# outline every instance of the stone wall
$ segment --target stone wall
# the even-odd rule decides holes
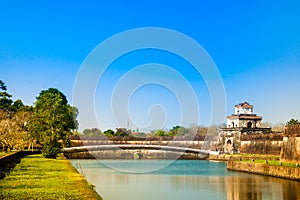
[[[299,138],[300,134],[300,125],[289,125],[291,126],[286,126],[285,129],[285,134],[287,135],[291,135],[298,136]]]
[[[281,154],[281,157],[282,161],[300,162],[300,125],[294,125],[290,126],[286,126],[285,129],[285,135],[283,139]]]
[[[281,154],[281,157],[282,161],[286,161],[299,162],[300,160],[300,137],[297,135],[292,135],[290,136],[285,136],[283,139]]]
[[[270,165],[261,163],[245,162],[232,161],[228,161],[227,164],[227,169],[229,170],[246,172],[259,174],[264,175],[272,176],[282,178],[286,178],[295,180],[300,181],[300,168],[293,167],[279,166]]]
[[[198,149],[202,149],[203,146],[218,147],[218,142],[215,137],[210,140],[204,142],[204,138],[195,138],[195,140],[191,140],[188,138],[174,138],[170,137],[142,138],[113,138],[109,140],[105,137],[90,137],[84,136],[82,137],[73,137],[71,141],[71,146],[74,147],[79,146],[102,145],[120,144],[151,145],[165,145],[181,147],[188,147]],[[240,145],[238,145],[239,151],[240,153],[251,154],[261,154],[280,155],[283,141],[283,133],[272,133],[270,134],[242,134],[239,139],[240,141]],[[212,148],[210,149],[214,150],[217,148]],[[209,142],[209,144],[205,143]]]
[[[282,142],[282,141],[261,140],[258,141],[256,140],[253,140],[249,141],[241,141],[241,147],[240,151],[241,153],[254,154],[267,154],[276,155],[280,155]]]
[[[269,134],[265,135],[261,134],[249,135],[241,135],[241,142],[240,153],[255,154],[263,154],[280,155],[282,144],[283,134],[282,134],[276,133],[278,134]]]

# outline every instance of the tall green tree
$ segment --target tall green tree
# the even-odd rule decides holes
[[[189,130],[187,128],[180,126],[176,125],[178,126],[174,126],[169,132],[170,135],[173,136],[181,136],[186,134],[186,132],[187,134]]]
[[[34,106],[33,114],[31,116],[28,123],[28,128],[33,138],[35,138],[37,142],[43,145],[42,154],[43,152],[44,157],[51,158],[55,158],[60,151],[62,147],[66,145],[72,132],[77,129],[78,123],[76,119],[78,114],[78,109],[69,105],[65,95],[56,88],[50,88],[47,90],[43,90],[36,99]]]
[[[5,84],[1,79],[0,81],[0,89],[6,91],[7,89]]]
[[[287,120],[286,126],[300,125],[300,121],[297,119],[292,119],[288,121]]]
[[[0,109],[1,109],[8,112],[11,111],[11,106],[13,102],[12,98],[11,100],[12,95],[8,93],[7,92],[7,88],[4,82],[0,80]]]
[[[110,129],[109,129],[105,131],[104,130],[104,135],[108,137],[110,137],[114,135],[114,131]]]
[[[7,87],[4,82],[0,80],[0,109],[1,109],[9,113],[9,114],[13,114],[19,112],[17,111],[24,110],[29,111],[31,110],[31,106],[27,106],[23,104],[23,102],[19,99],[18,99],[15,101],[12,100],[12,95],[7,92]]]
[[[165,131],[160,129],[156,131],[154,135],[157,136],[169,136],[169,134]]]

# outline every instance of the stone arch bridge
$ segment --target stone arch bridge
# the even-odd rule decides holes
[[[115,144],[111,145],[101,145],[85,146],[66,148],[63,149],[63,152],[66,158],[73,159],[133,159],[206,159],[209,154],[213,154],[217,152],[215,152],[204,150],[182,147],[171,146],[155,145],[128,144]]]

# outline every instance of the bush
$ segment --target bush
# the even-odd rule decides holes
[[[56,140],[48,140],[44,145],[42,151],[42,155],[46,158],[56,158],[58,153],[62,152],[61,151],[61,144]]]

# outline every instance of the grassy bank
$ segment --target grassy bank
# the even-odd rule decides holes
[[[278,166],[294,167],[298,167],[296,163],[286,162],[281,162],[277,160],[258,160],[252,159],[254,160],[245,159],[243,159],[240,161],[237,162],[248,162],[259,163],[271,165]]]
[[[259,174],[263,175],[289,179],[294,180],[300,181],[300,168],[288,165],[288,163],[280,165],[274,164],[276,163],[269,164],[262,162],[259,160],[254,162],[246,161],[227,161],[227,169],[229,170],[245,172]]]
[[[0,151],[0,158],[13,153],[14,152],[10,152]]]
[[[277,166],[296,167],[300,167],[296,164],[298,163],[290,162],[281,162],[280,160],[280,156],[276,155],[258,154],[235,154],[231,155],[227,154],[228,155],[225,154],[221,155],[210,155],[209,158],[211,160],[229,161],[244,162],[249,162],[265,164]]]
[[[264,159],[268,158],[266,159],[279,160],[280,158],[280,156],[279,155],[275,155],[261,154],[232,154],[234,155],[230,155],[234,157],[245,158],[253,158],[260,159]]]
[[[98,195],[87,182],[72,166],[67,160],[62,157],[58,157],[58,159],[46,159],[39,155],[30,155],[22,159],[20,163],[16,165],[4,179],[0,180],[0,199],[102,199]]]
[[[209,160],[213,160],[228,161],[232,161],[237,160],[235,161],[244,160],[249,160],[249,161],[254,159],[255,160],[259,160],[278,161],[280,160],[280,156],[279,155],[275,155],[259,154],[221,154],[219,155],[211,155],[209,156]]]

